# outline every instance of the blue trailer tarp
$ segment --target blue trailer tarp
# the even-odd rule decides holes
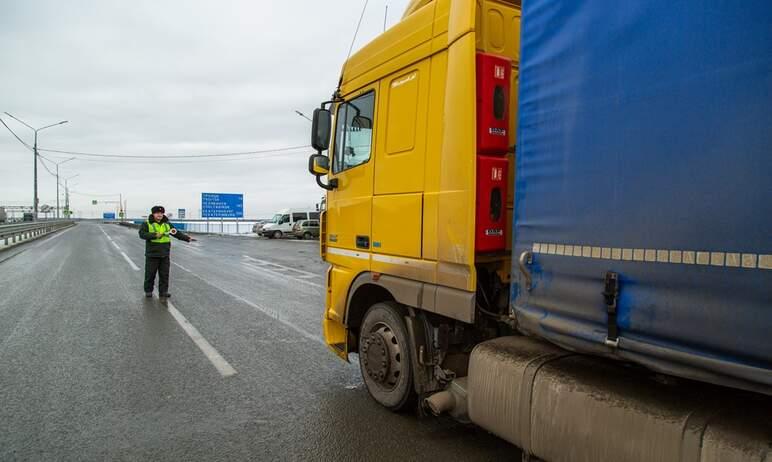
[[[515,211],[512,306],[521,330],[550,340],[569,349],[631,360],[665,373],[772,394],[772,2],[630,0],[622,2],[527,0],[523,1]],[[608,272],[619,276],[616,314],[614,321],[603,293]],[[517,259],[524,252],[532,252],[532,262],[521,271]],[[615,338],[612,324],[620,330]],[[532,276],[530,288],[525,273]]]

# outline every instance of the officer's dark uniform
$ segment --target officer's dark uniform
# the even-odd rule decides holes
[[[139,231],[139,237],[146,241],[146,250],[144,290],[145,294],[152,294],[155,282],[156,271],[159,276],[159,296],[164,297],[168,296],[170,264],[171,236],[184,241],[189,242],[191,238],[179,231],[170,223],[165,215],[158,223],[151,214],[146,222],[141,225]],[[163,207],[157,206],[152,210],[164,212]],[[163,234],[160,238],[155,237],[157,233]]]

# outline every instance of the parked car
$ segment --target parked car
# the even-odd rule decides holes
[[[292,229],[293,235],[299,239],[311,239],[318,238],[320,234],[320,227],[319,220],[314,219],[310,220],[303,220],[299,221],[294,224]]]
[[[269,223],[266,223],[260,230],[258,235],[271,238],[280,238],[286,235],[292,235],[293,227],[295,223],[299,221],[312,219],[319,220],[319,211],[292,209],[285,209],[278,212]]]
[[[259,234],[263,226],[267,223],[271,221],[272,220],[266,219],[261,219],[256,221],[252,228],[252,233]]]

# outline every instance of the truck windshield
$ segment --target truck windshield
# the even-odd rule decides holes
[[[272,223],[279,223],[282,216],[282,214],[277,214],[273,216],[273,218],[269,221]]]

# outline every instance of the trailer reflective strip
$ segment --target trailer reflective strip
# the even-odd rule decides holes
[[[366,260],[370,260],[370,254],[365,252],[360,252],[334,247],[328,247],[327,250],[328,254],[344,256],[360,259]]]
[[[565,256],[598,259],[644,262],[709,266],[754,269],[772,269],[772,254],[760,254],[729,251],[684,250],[602,247],[573,244],[543,243],[533,243],[532,250],[534,254],[560,255]]]

